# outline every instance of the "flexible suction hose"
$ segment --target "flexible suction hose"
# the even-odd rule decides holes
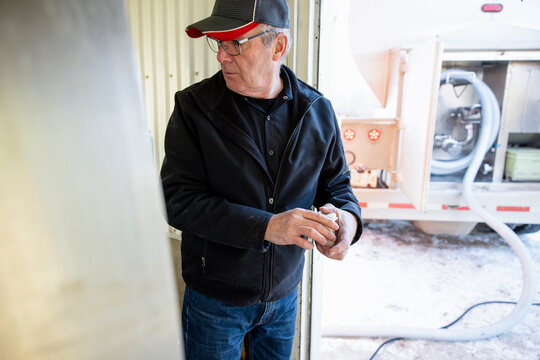
[[[481,128],[488,128],[489,132],[489,145],[493,144],[497,137],[500,125],[500,116],[499,105],[495,96],[489,87],[482,81],[476,78],[475,73],[458,70],[447,70],[441,73],[440,84],[449,83],[451,79],[456,80],[461,84],[471,84],[479,96],[482,109],[482,123]],[[470,164],[477,151],[482,151],[478,146],[478,141],[477,144],[472,152],[465,156],[454,160],[440,160],[432,159],[431,164],[431,174],[444,175],[453,173],[467,168]],[[486,117],[486,112],[492,115]]]
[[[521,263],[523,274],[523,288],[519,300],[511,313],[499,321],[491,325],[477,328],[465,329],[436,329],[389,326],[359,326],[353,325],[334,327],[324,329],[324,336],[341,337],[385,337],[392,338],[396,337],[414,339],[444,341],[469,341],[486,339],[503,334],[521,322],[532,303],[535,295],[534,264],[526,248],[519,237],[507,226],[480,205],[473,196],[472,186],[476,175],[486,153],[493,143],[491,131],[487,126],[482,126],[477,141],[476,149],[463,179],[462,194],[471,209],[501,236],[505,239],[516,253]],[[481,98],[483,111],[483,119],[487,119],[500,116],[499,107],[485,106],[486,99],[482,98],[492,91],[483,83],[478,83],[477,79],[473,84],[476,89],[480,89],[479,94]],[[448,75],[454,77],[460,75],[459,71]]]

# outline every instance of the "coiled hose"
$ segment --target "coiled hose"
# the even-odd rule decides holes
[[[463,179],[462,194],[470,209],[474,212],[499,234],[504,238],[516,253],[521,263],[523,275],[523,287],[519,300],[511,313],[494,324],[482,327],[466,329],[436,329],[392,326],[360,326],[353,324],[331,328],[325,328],[324,335],[334,337],[380,337],[443,341],[469,341],[486,339],[500,335],[511,329],[522,321],[533,301],[535,294],[534,264],[526,248],[519,237],[507,226],[485,209],[473,196],[472,184],[486,153],[490,148],[494,140],[491,126],[481,126],[476,147]],[[460,78],[466,77],[477,91],[481,100],[484,119],[500,118],[500,112],[498,106],[494,106],[491,90],[484,83],[474,79],[462,71],[453,71],[443,72],[443,77]],[[495,125],[498,120],[493,120]]]
[[[460,85],[465,84],[470,84],[474,88],[480,99],[482,110],[482,122],[481,127],[489,132],[489,142],[490,146],[494,143],[497,137],[500,125],[500,114],[498,101],[490,88],[482,81],[476,78],[475,73],[452,69],[441,72],[440,84],[448,83],[452,80]],[[438,175],[445,175],[457,172],[467,168],[471,162],[476,152],[484,150],[479,148],[477,141],[477,146],[467,155],[461,158],[453,160],[440,160],[432,159],[431,164],[431,173]]]

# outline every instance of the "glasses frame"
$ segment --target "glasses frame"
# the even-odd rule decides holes
[[[224,41],[209,37],[209,36],[205,37],[210,48],[213,52],[218,53],[219,51],[219,47],[222,47],[226,53],[230,56],[236,56],[241,55],[241,45],[253,39],[271,32],[272,33],[279,33],[274,30],[267,30],[250,37],[239,40],[234,40]],[[227,50],[228,46],[224,45],[223,42],[232,42],[237,49],[238,49],[238,53],[232,54]],[[211,40],[215,41],[218,46],[216,52],[210,42]]]

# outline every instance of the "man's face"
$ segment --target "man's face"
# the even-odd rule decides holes
[[[226,82],[226,86],[231,90],[239,94],[252,97],[260,97],[259,94],[267,92],[268,88],[272,86],[272,82],[274,78],[276,70],[276,62],[272,59],[273,47],[265,47],[261,36],[250,40],[241,45],[241,54],[236,56],[231,56],[226,53],[222,47],[219,47],[219,51],[217,55],[217,59],[221,65],[222,72]],[[260,33],[259,29],[255,28],[236,40],[240,40]]]

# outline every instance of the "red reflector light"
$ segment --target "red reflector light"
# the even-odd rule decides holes
[[[484,12],[488,12],[492,13],[501,12],[503,9],[503,5],[501,4],[484,4],[483,6],[482,4],[481,10]]]

